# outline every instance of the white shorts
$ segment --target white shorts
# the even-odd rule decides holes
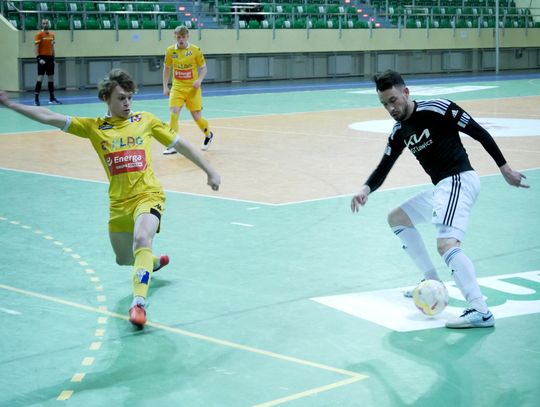
[[[468,225],[470,211],[476,200],[480,191],[480,180],[475,171],[467,171],[446,178],[437,183],[433,189],[421,192],[399,206],[406,212],[413,224],[430,222],[434,224],[437,230],[437,238],[454,238],[462,242]]]

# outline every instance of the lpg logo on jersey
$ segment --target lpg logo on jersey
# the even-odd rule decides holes
[[[124,173],[131,172],[142,171],[146,169],[146,159],[145,150],[128,150],[109,153],[103,157],[111,175],[112,176]]]
[[[101,147],[102,151],[107,151],[116,150],[121,148],[138,146],[143,144],[143,139],[139,136],[136,137],[130,136],[126,137],[120,137],[114,138],[109,141],[105,140],[101,142]]]
[[[188,50],[188,51],[185,52],[185,56],[187,56],[185,57],[193,55],[193,52]]]
[[[129,121],[133,123],[134,122],[138,122],[142,120],[142,118],[141,114],[137,114],[132,116],[129,118]]]

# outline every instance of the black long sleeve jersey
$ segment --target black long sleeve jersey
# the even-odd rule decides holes
[[[458,105],[451,101],[443,99],[435,99],[426,101],[414,101],[414,111],[408,120],[396,122],[390,135],[381,161],[366,182],[372,192],[381,186],[399,156],[406,147],[412,152],[434,184],[447,177],[465,171],[472,170],[468,156],[459,136],[459,132],[463,132],[481,143],[499,167],[506,163],[505,159],[492,136]]]

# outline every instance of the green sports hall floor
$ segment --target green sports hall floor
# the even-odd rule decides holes
[[[102,221],[107,215],[106,184],[7,169],[0,165],[0,406],[142,406],[231,407],[285,405],[293,407],[352,406],[396,407],[401,406],[540,406],[540,168],[524,170],[532,189],[516,193],[496,174],[482,178],[482,192],[474,210],[465,249],[475,263],[484,294],[497,317],[496,329],[447,330],[437,321],[425,321],[400,294],[402,288],[414,284],[419,276],[384,223],[387,211],[423,186],[381,191],[371,197],[370,205],[354,218],[348,209],[350,196],[278,205],[230,200],[180,193],[168,193],[168,206],[183,209],[167,212],[166,226],[155,242],[156,250],[180,259],[154,277],[149,307],[150,323],[140,332],[129,325],[125,315],[130,302],[129,268],[115,266]],[[375,95],[359,99],[349,90],[372,85],[351,83],[320,86],[252,87],[240,102],[231,100],[241,88],[217,90],[210,87],[204,101],[207,118],[246,116],[246,110],[264,113],[319,111],[378,105]],[[540,95],[540,74],[514,77],[432,78],[423,86],[495,85],[494,89],[459,95],[460,100],[497,98],[507,96]],[[102,114],[103,106],[72,91],[58,94],[68,103],[53,109],[90,116]],[[32,131],[45,128],[0,109],[1,134]],[[166,100],[148,96],[149,109],[166,119]],[[449,309],[459,312],[464,302],[452,297]],[[441,260],[433,253],[442,276],[451,280]],[[428,240],[433,236],[431,228],[420,229]],[[29,150],[28,155],[38,159],[43,152]]]

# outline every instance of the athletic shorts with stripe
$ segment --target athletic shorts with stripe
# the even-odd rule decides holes
[[[453,238],[462,241],[467,230],[470,212],[480,192],[480,179],[475,171],[465,171],[442,180],[429,190],[423,191],[406,201],[400,206],[410,218],[413,224],[425,223],[430,222],[436,226],[438,238]]]

